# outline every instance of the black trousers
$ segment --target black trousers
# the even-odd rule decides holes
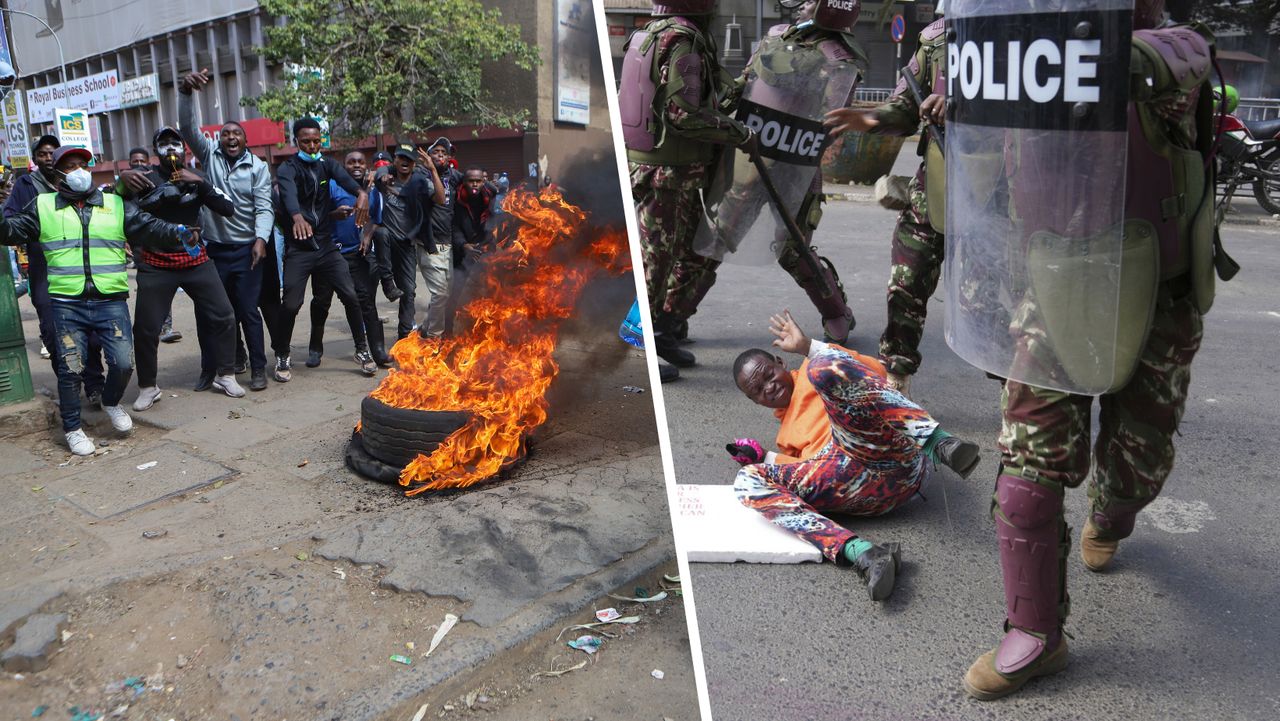
[[[377,281],[385,282],[390,281],[394,283],[395,279],[393,270],[390,243],[390,237],[380,228],[374,231],[372,242],[372,252],[370,256],[374,261],[374,270]]]
[[[156,386],[159,336],[177,289],[181,287],[194,303],[197,320],[197,331],[203,359],[208,358],[210,365],[202,370],[215,370],[219,376],[233,373],[235,312],[214,262],[206,262],[194,267],[182,269],[155,268],[139,258],[137,262],[137,293],[135,301],[133,324],[135,363],[139,387]]]
[[[240,345],[239,339],[242,331],[248,344],[248,358],[253,369],[264,369],[266,363],[264,350],[263,319],[257,308],[259,290],[265,275],[265,261],[252,268],[252,244],[235,244],[209,243],[207,250],[224,287],[226,296],[234,308],[235,320],[233,327],[233,357]],[[202,352],[202,372],[214,371],[221,362],[216,356]],[[200,330],[200,316],[197,315],[197,329]]]
[[[301,308],[305,295],[307,281],[311,279],[332,289],[344,307],[353,341],[357,352],[368,350],[360,304],[348,265],[336,247],[331,246],[313,251],[287,247],[285,252],[282,306],[277,337],[285,342],[291,339],[297,315]]]
[[[380,357],[385,354],[385,337],[376,306],[377,277],[378,267],[370,262],[370,258],[361,255],[356,251],[344,255],[360,306],[362,319],[370,348]],[[310,303],[311,331],[309,350],[323,353],[324,346],[323,341],[324,329],[335,290],[321,279],[312,277],[312,299]]]
[[[398,301],[397,339],[405,337],[412,331],[415,321],[415,306],[418,268],[417,257],[417,247],[413,239],[398,239],[386,234],[384,244],[389,250],[388,254],[394,275],[394,283],[403,294]],[[376,234],[383,234],[382,229]]]

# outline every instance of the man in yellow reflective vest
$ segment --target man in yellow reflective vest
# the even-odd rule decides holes
[[[48,282],[57,345],[49,350],[60,360],[54,365],[58,380],[59,408],[69,449],[77,455],[91,455],[97,449],[81,428],[80,386],[90,333],[97,332],[109,367],[101,400],[114,428],[124,434],[132,429],[132,421],[120,402],[132,374],[133,357],[132,332],[127,301],[129,293],[125,251],[126,239],[145,244],[157,244],[177,237],[189,245],[200,242],[191,229],[154,218],[113,194],[105,194],[95,188],[87,166],[92,159],[89,149],[61,146],[54,156],[56,192],[41,193],[26,209],[6,219],[0,217],[0,244],[13,245],[37,242],[48,264]]]

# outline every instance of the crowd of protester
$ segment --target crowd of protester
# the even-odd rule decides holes
[[[470,268],[493,241],[493,227],[510,184],[505,172],[491,180],[481,167],[459,166],[452,143],[443,136],[424,148],[404,141],[370,158],[356,150],[340,159],[322,154],[322,126],[313,118],[298,119],[290,129],[298,152],[274,169],[247,149],[244,127],[232,120],[222,125],[215,143],[200,132],[192,96],[210,81],[206,71],[186,75],[180,86],[177,126],[156,129],[151,148],[133,147],[115,184],[94,188],[88,166],[94,158],[86,148],[61,147],[57,137],[44,135],[32,147],[33,170],[25,175],[0,177],[0,242],[14,247],[9,256],[20,280],[38,314],[42,357],[49,358],[57,379],[60,416],[69,448],[77,455],[92,455],[96,447],[80,425],[81,395],[107,413],[115,430],[127,433],[133,425],[123,401],[136,368],[137,392],[131,410],[144,413],[165,397],[158,380],[160,344],[181,341],[183,332],[173,325],[172,302],[180,290],[193,302],[201,365],[194,391],[215,391],[236,399],[247,394],[238,377],[247,375],[247,389],[257,391],[292,379],[294,326],[311,282],[310,333],[305,366],[318,367],[324,355],[324,328],[335,294],[342,305],[355,348],[354,363],[368,377],[393,363],[376,303],[376,292],[397,303],[396,340],[414,332],[429,339],[449,334]],[[136,272],[133,308],[129,310],[128,270]],[[414,313],[418,298],[423,297],[424,315]],[[275,361],[268,366],[267,342]]]

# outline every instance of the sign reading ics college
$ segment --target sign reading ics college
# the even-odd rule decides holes
[[[65,107],[82,108],[91,114],[120,109],[120,86],[116,70],[110,70],[54,85],[26,91],[29,120],[33,124],[53,121],[56,109]]]

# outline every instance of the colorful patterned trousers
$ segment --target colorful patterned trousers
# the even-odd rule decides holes
[[[826,511],[862,516],[882,515],[904,502],[918,491],[926,469],[922,446],[939,425],[923,409],[898,392],[888,388],[881,376],[843,351],[828,347],[810,360],[806,374],[823,401],[831,423],[832,439],[814,458],[791,464],[754,464],[743,467],[736,476],[735,491],[739,500],[781,527],[804,538],[834,562],[846,564],[841,548],[857,535],[822,515]]]

